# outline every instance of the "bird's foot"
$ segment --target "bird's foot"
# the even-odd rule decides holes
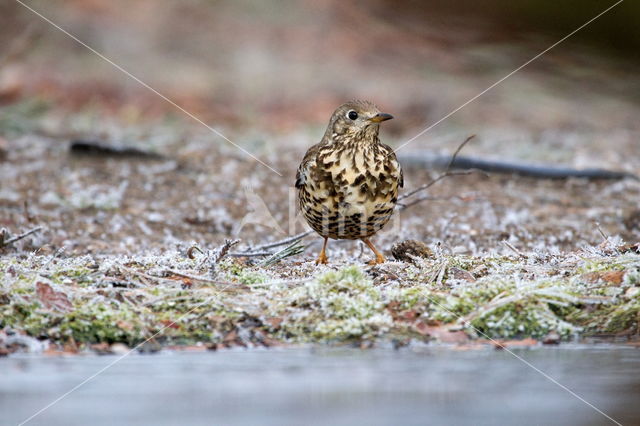
[[[376,257],[376,259],[374,259],[368,262],[369,265],[375,265],[384,263],[386,261],[385,257],[379,254]]]
[[[319,256],[315,261],[316,265],[321,264],[328,264],[328,258],[325,254],[324,252],[321,252]]]

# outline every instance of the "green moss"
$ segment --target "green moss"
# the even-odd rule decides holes
[[[370,338],[381,334],[392,326],[392,317],[385,311],[380,289],[374,286],[371,280],[355,265],[335,271],[327,272],[317,279],[292,290],[285,295],[279,314],[287,312],[293,315],[283,322],[282,331],[287,338],[297,341],[341,341],[359,338]]]
[[[269,277],[257,271],[253,270],[244,269],[237,274],[237,278],[239,282],[245,285],[250,286],[254,284],[259,284],[268,281]]]
[[[113,288],[102,278],[114,272],[95,268],[90,257],[62,259],[50,263],[47,256],[12,257],[0,258],[0,277],[3,281],[0,291],[0,327],[6,326],[55,341],[64,341],[72,336],[78,343],[121,342],[133,345],[158,332],[155,340],[164,343],[225,342],[257,338],[268,336],[291,342],[341,342],[395,336],[415,337],[416,321],[437,322],[465,327],[468,333],[480,337],[542,337],[552,330],[566,336],[576,332],[593,333],[617,333],[637,330],[640,313],[640,255],[593,256],[579,261],[575,256],[557,257],[553,268],[536,260],[498,257],[484,258],[449,256],[399,268],[391,264],[366,272],[356,265],[317,274],[313,267],[282,264],[275,268],[249,267],[231,258],[220,264],[221,279],[244,284],[230,287],[204,283],[182,290],[180,280],[167,284],[168,276],[153,281],[161,264],[194,275],[194,263],[174,253],[162,258],[156,256],[132,257],[116,261],[143,273],[127,275],[131,288]],[[38,275],[44,275],[53,281],[54,291],[64,292],[74,304],[74,311],[67,313],[46,309],[40,304],[35,290]],[[442,267],[479,271],[474,282],[438,279]],[[585,279],[586,271],[606,271],[624,270],[623,282]],[[313,278],[300,283],[288,281],[293,276]],[[14,268],[11,274],[6,273],[9,264]],[[105,285],[89,285],[94,280]]]
[[[270,277],[256,269],[248,267],[232,259],[223,261],[219,266],[219,270],[225,273],[227,279],[231,281],[235,281],[248,286],[264,283],[268,281]]]
[[[593,272],[599,272],[618,271],[625,270],[629,263],[635,261],[637,256],[632,254],[633,258],[624,255],[611,258],[604,257],[596,259],[585,259],[583,264],[576,270],[576,274],[585,274]]]
[[[558,317],[550,308],[549,304],[534,300],[523,303],[513,303],[497,309],[490,314],[478,318],[471,322],[475,332],[480,332],[480,335],[494,338],[509,337],[529,337],[542,338],[552,330],[563,336],[570,335],[579,329],[579,328]]]
[[[640,319],[640,301],[635,300],[630,303],[625,304],[614,309],[607,315],[608,319],[605,325],[605,331],[612,333],[620,333],[626,331],[630,331],[634,333],[638,333],[638,322]]]
[[[99,303],[89,306],[78,306],[75,311],[64,315],[58,327],[62,336],[72,336],[77,342],[90,343],[105,342],[109,343],[118,342],[124,342],[131,345],[142,341],[148,334],[145,330],[143,319],[139,312],[135,312],[126,305],[116,307],[106,303]]]
[[[14,103],[0,108],[0,133],[12,136],[18,136],[34,130],[37,126],[38,122],[49,108],[49,104],[42,99],[34,98],[29,99]]]

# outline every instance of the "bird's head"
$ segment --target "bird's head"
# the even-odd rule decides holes
[[[379,129],[379,123],[394,118],[389,114],[381,112],[376,105],[371,102],[355,100],[346,103],[337,108],[332,115],[327,131],[326,136],[332,139],[350,139],[355,138],[359,139],[363,138],[376,137]]]

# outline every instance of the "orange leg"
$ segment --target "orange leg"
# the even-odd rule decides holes
[[[379,252],[371,242],[368,238],[363,238],[362,240],[374,253],[376,257],[375,259],[370,261],[369,264],[372,265],[380,264],[385,262],[385,258],[382,253]]]
[[[324,237],[324,241],[323,246],[321,252],[320,251],[317,261],[316,259],[316,264],[326,264],[328,263],[328,259],[325,253],[328,241],[328,237]]]

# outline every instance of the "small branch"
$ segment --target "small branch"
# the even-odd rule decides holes
[[[468,142],[475,138],[475,134],[469,136],[458,146],[451,159],[446,169],[445,170],[445,174],[449,172],[451,169],[458,155]]]
[[[265,266],[269,266],[279,262],[283,259],[290,256],[301,253],[306,247],[300,244],[300,240],[314,231],[307,231],[278,241],[264,244],[254,247],[250,246],[243,251],[231,252],[228,250],[241,240],[226,240],[224,245],[213,251],[208,252],[198,266],[201,267],[205,262],[209,261],[210,265],[210,275],[215,278],[216,274],[216,265],[224,256],[235,257],[262,257],[271,256],[260,264]],[[202,253],[204,252],[196,246],[191,246],[187,252],[187,256],[191,259],[195,259],[195,251]],[[289,246],[275,253],[269,249],[281,246],[289,243]]]
[[[438,182],[448,177],[453,176],[466,175],[477,172],[476,170],[456,171],[450,171],[459,153],[466,145],[470,141],[476,136],[472,135],[466,138],[456,149],[453,154],[444,173],[441,174],[429,182],[413,190],[398,197],[398,201],[401,201],[429,188]],[[405,209],[410,206],[416,204],[418,200],[407,205],[400,203],[399,205],[401,209]],[[423,198],[420,202],[425,200]]]
[[[142,280],[144,285],[148,286],[150,281],[157,283],[163,282],[167,283],[168,282],[175,283],[175,281],[168,278],[160,277],[153,275],[140,271],[134,269],[120,264],[117,265],[117,266],[121,273],[125,273],[126,274],[135,276]]]
[[[66,247],[63,245],[54,252],[49,258],[41,267],[41,271],[45,271],[49,264],[59,256],[66,250]]]
[[[199,282],[207,284],[220,285],[225,285],[229,286],[247,288],[244,285],[225,281],[214,280],[205,276],[193,275],[170,269],[168,269],[163,272],[169,274],[171,274],[180,277]]]
[[[3,229],[0,233],[0,248],[3,248],[20,240],[26,238],[26,237],[42,230],[42,227],[38,226],[38,227],[32,229],[24,233],[11,238],[6,240],[5,239],[8,235],[7,231]]]
[[[241,241],[237,239],[235,240],[225,240],[225,243],[221,246],[213,251],[208,257],[209,261],[209,272],[211,277],[215,277],[217,274],[217,264],[226,256],[229,251],[229,249]]]
[[[216,263],[217,263],[228,253],[229,249],[240,242],[240,241],[241,240],[238,239],[234,240],[225,240],[225,242],[222,246],[215,250],[215,251],[212,256],[211,262]]]
[[[520,257],[523,258],[525,258],[528,257],[521,252],[515,247],[507,241],[503,239],[502,243],[508,248]]]
[[[601,227],[599,221],[598,223],[596,220],[595,225],[599,233],[602,237],[603,239],[603,243],[607,243],[609,242],[609,238],[608,235],[605,234]]]
[[[281,240],[271,243],[264,244],[253,248],[249,247],[245,252],[255,252],[277,247],[284,245],[290,244],[299,240],[314,232],[312,231],[308,231],[301,233],[294,236],[285,238],[286,239]]]
[[[231,252],[227,254],[227,256],[232,257],[260,257],[269,256],[273,255],[273,252],[264,251],[262,252]]]
[[[274,254],[270,257],[261,263],[260,266],[267,267],[274,265],[278,263],[287,257],[293,256],[302,253],[306,248],[298,239],[292,244],[278,252]]]

